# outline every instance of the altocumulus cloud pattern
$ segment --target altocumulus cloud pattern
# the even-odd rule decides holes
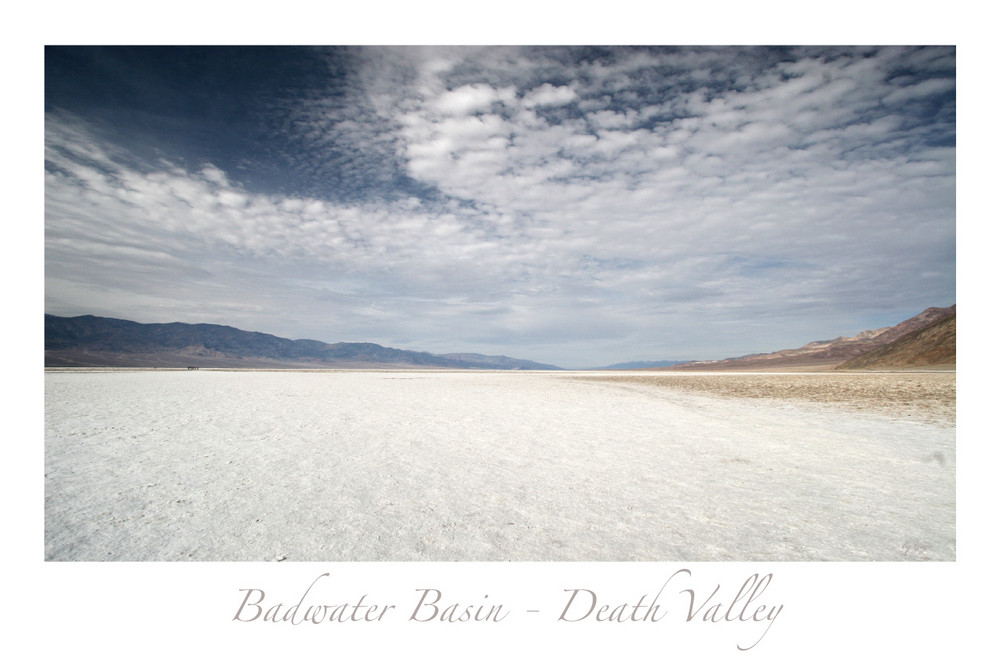
[[[955,302],[955,50],[949,47],[877,48],[371,48],[95,48],[48,47],[46,56],[46,312],[61,315],[95,314],[145,321],[215,322],[296,338],[371,342],[441,353],[468,351],[510,355],[573,368],[641,358],[715,358],[792,347],[818,338],[896,323],[930,306]]]

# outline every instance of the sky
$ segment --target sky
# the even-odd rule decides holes
[[[928,308],[956,302],[956,56],[954,47],[141,47],[49,47],[45,51],[45,312],[62,316],[90,314],[148,322],[209,322],[291,338],[368,342],[420,351],[501,354],[574,369],[637,360],[716,359],[781,349],[897,323]]]

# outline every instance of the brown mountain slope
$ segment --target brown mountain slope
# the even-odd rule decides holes
[[[892,369],[929,367],[954,368],[956,364],[956,315],[951,315],[901,337],[894,341],[837,366],[837,370],[860,369]]]
[[[840,337],[832,340],[811,342],[802,347],[717,361],[702,361],[673,366],[670,370],[773,370],[794,368],[813,369],[830,369],[842,363],[893,342],[908,334],[949,316],[955,316],[955,305],[948,308],[931,307],[921,313],[894,326],[865,331],[851,337]]]

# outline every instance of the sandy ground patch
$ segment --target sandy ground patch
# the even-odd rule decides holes
[[[956,374],[952,372],[816,372],[788,373],[760,372],[651,373],[579,374],[585,380],[633,383],[719,396],[753,399],[800,401],[832,405],[849,411],[878,414],[913,420],[954,424],[956,420]]]

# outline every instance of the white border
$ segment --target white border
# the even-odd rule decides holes
[[[4,276],[8,323],[8,404],[16,418],[3,469],[4,516],[9,527],[3,558],[9,593],[0,607],[10,655],[31,653],[49,662],[95,658],[105,665],[220,661],[255,664],[316,659],[331,663],[360,658],[374,662],[517,664],[597,664],[635,657],[665,664],[688,658],[791,664],[805,660],[931,664],[986,648],[992,532],[986,510],[997,507],[992,471],[997,470],[994,438],[984,419],[994,394],[985,382],[991,352],[984,342],[996,279],[985,273],[990,266],[995,212],[986,202],[996,136],[989,124],[995,63],[986,19],[960,2],[948,6],[895,2],[846,2],[805,10],[798,2],[716,3],[680,9],[627,2],[596,6],[574,3],[508,2],[474,10],[465,2],[359,4],[350,10],[298,2],[263,5],[185,1],[142,10],[127,2],[45,3],[44,9],[11,11],[4,38],[5,126],[16,139],[2,166],[6,193],[13,195]],[[958,562],[922,564],[742,564],[738,563],[618,564],[310,564],[80,564],[43,562],[42,308],[43,298],[41,179],[43,44],[228,44],[477,44],[644,44],[958,44],[959,65],[959,304],[962,310],[959,398],[959,509]],[[565,588],[588,587],[619,599],[660,587],[664,577],[685,566],[708,585],[738,586],[751,573],[775,573],[767,595],[786,606],[767,636],[751,652],[736,651],[734,637],[720,626],[576,623],[556,623]],[[419,587],[433,587],[478,601],[485,593],[516,608],[541,608],[546,617],[519,615],[493,627],[397,622],[391,626],[343,627],[240,624],[231,620],[247,586],[289,597],[327,570],[345,588],[403,606]]]

